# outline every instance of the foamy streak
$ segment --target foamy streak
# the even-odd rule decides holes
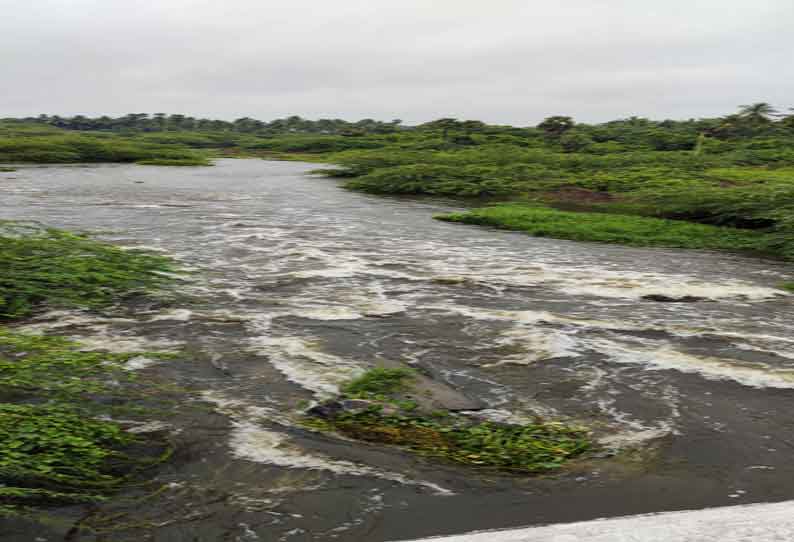
[[[671,435],[678,435],[679,433],[673,420],[679,416],[677,406],[673,406],[671,418],[667,420],[660,420],[651,425],[647,425],[633,418],[630,414],[617,410],[614,405],[616,400],[609,398],[602,398],[597,403],[602,412],[610,416],[622,429],[617,432],[600,437],[598,441],[602,446],[616,451],[628,448],[636,447],[649,441]]]
[[[498,362],[485,365],[482,367],[492,367],[506,364],[529,365],[536,362],[551,359],[565,357],[577,357],[581,354],[574,349],[577,344],[572,338],[563,333],[551,330],[529,330],[521,328],[511,330],[503,334],[503,338],[499,340],[498,344],[511,346],[516,345],[527,352],[506,356]]]
[[[79,343],[80,349],[84,351],[100,350],[116,353],[143,351],[166,351],[175,349],[179,343],[166,339],[150,339],[139,336],[123,334],[114,331],[110,326],[114,323],[128,324],[136,321],[130,319],[120,318],[107,318],[68,311],[52,311],[43,315],[34,323],[24,325],[20,328],[26,332],[37,333],[43,333],[49,331],[61,332],[67,329],[71,332],[70,337]],[[72,329],[79,330],[79,334],[75,333]]]
[[[231,417],[233,428],[229,443],[234,457],[241,459],[288,468],[326,471],[338,475],[372,477],[391,481],[406,485],[423,487],[441,496],[451,496],[453,492],[428,481],[412,480],[401,474],[382,470],[349,461],[334,459],[319,453],[310,453],[298,446],[284,433],[267,429],[256,423],[256,419],[270,419],[271,409],[263,409],[259,407],[248,407],[239,401],[229,400],[214,392],[204,392],[203,398],[217,405],[219,411]],[[283,421],[283,415],[276,415]]]
[[[180,321],[184,322],[190,320],[193,314],[193,311],[186,309],[175,309],[170,311],[157,315],[149,319],[150,322],[161,321]]]
[[[544,311],[518,311],[498,310],[449,304],[435,304],[418,307],[422,309],[440,310],[482,321],[501,321],[515,323],[516,327],[503,333],[503,338],[498,341],[502,344],[521,345],[523,337],[526,341],[526,348],[532,352],[525,357],[517,353],[496,364],[509,363],[527,364],[554,357],[575,357],[581,355],[581,346],[571,337],[580,331],[595,330],[606,330],[613,331],[636,330],[661,331],[679,337],[712,336],[731,341],[737,349],[753,350],[794,360],[794,338],[775,335],[736,331],[731,331],[721,327],[735,324],[729,320],[716,322],[720,327],[704,327],[698,328],[655,321],[645,324],[640,324],[626,320],[613,322],[583,318],[568,317]],[[535,329],[527,331],[525,326],[533,324],[549,324],[570,328],[566,331],[552,330],[546,327],[541,330]],[[769,345],[780,343],[773,348]],[[734,341],[741,338],[742,342]]]
[[[620,363],[644,365],[651,369],[662,370],[676,370],[681,372],[698,374],[710,380],[731,380],[743,385],[758,388],[771,388],[794,389],[794,370],[780,369],[761,363],[751,363],[723,358],[695,356],[678,351],[668,345],[652,348],[633,348],[604,338],[586,341],[590,347],[608,356],[610,360]]]
[[[157,363],[157,361],[153,359],[143,356],[137,356],[130,359],[124,364],[123,368],[129,371],[135,371],[143,369],[153,365]]]
[[[664,295],[672,297],[693,296],[714,299],[742,298],[752,300],[763,300],[787,294],[775,288],[759,286],[739,280],[727,280],[719,283],[704,281],[692,276],[630,271],[615,271],[602,267],[592,266],[575,268],[538,261],[529,266],[514,259],[497,256],[490,258],[484,253],[478,261],[462,261],[460,265],[453,262],[462,260],[431,261],[428,266],[436,272],[436,277],[442,280],[452,276],[462,281],[473,282],[496,287],[500,284],[518,286],[544,285],[567,293],[611,298],[638,299],[647,295]],[[479,263],[483,258],[493,262],[486,265]]]
[[[134,320],[122,318],[106,318],[95,315],[91,315],[77,311],[50,311],[38,317],[37,317],[34,323],[30,323],[23,326],[24,330],[30,332],[41,332],[71,327],[92,327],[96,328],[112,322],[127,323],[134,322]]]
[[[271,364],[289,380],[314,393],[319,397],[326,397],[335,395],[339,393],[339,386],[344,382],[356,377],[364,371],[365,364],[345,359],[322,352],[314,345],[305,339],[297,337],[257,337],[251,340],[251,344],[261,353],[267,355]]]
[[[639,299],[649,295],[659,295],[677,298],[688,296],[716,300],[722,299],[741,298],[757,301],[781,296],[781,291],[773,288],[758,286],[739,281],[728,281],[719,284],[699,281],[692,279],[669,280],[674,277],[663,277],[661,281],[655,277],[651,281],[616,278],[577,285],[573,284],[566,288],[566,292],[574,294],[589,295],[602,297]]]
[[[71,337],[80,342],[80,349],[86,351],[91,351],[98,350],[116,353],[143,351],[172,351],[179,347],[180,343],[164,339],[147,339],[140,337],[121,335],[115,334],[108,330],[106,326],[101,326],[105,329],[95,329],[91,330],[93,336],[87,336],[81,335]]]

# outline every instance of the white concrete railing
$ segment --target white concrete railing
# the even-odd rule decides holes
[[[780,503],[733,506],[693,511],[673,512],[625,517],[498,531],[487,531],[455,536],[422,539],[423,541],[444,542],[794,542],[794,500]]]

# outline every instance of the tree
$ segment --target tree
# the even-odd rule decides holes
[[[449,135],[449,131],[458,128],[460,123],[454,118],[443,118],[428,122],[422,125],[423,128],[434,130],[441,130],[443,139],[448,141]]]
[[[558,115],[556,116],[552,116],[545,119],[536,126],[545,132],[547,136],[557,138],[567,131],[573,128],[575,124],[572,118],[568,116],[562,116]]]
[[[738,114],[739,117],[753,124],[766,124],[771,122],[771,117],[777,116],[777,112],[771,104],[763,102],[740,106]]]
[[[786,128],[790,130],[794,130],[794,108],[789,109],[792,113],[783,117],[780,122]]]

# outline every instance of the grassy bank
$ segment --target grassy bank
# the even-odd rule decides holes
[[[423,456],[480,468],[489,468],[527,474],[545,473],[560,468],[567,461],[580,455],[590,448],[591,444],[584,429],[555,422],[538,421],[523,425],[511,425],[477,421],[445,411],[422,412],[414,402],[405,399],[406,393],[410,393],[414,374],[412,370],[375,368],[344,386],[342,396],[336,401],[312,411],[325,413],[305,420],[306,425],[315,429],[339,433],[349,438],[398,447]],[[335,409],[335,405],[342,405],[340,409]]]
[[[30,514],[42,506],[100,502],[123,485],[140,479],[142,469],[156,463],[167,455],[168,445],[160,440],[133,435],[109,417],[140,418],[140,400],[153,401],[148,390],[142,390],[135,376],[124,366],[129,360],[145,353],[134,352],[120,354],[86,351],[77,343],[57,336],[23,334],[11,327],[21,319],[43,308],[71,308],[90,309],[109,305],[131,294],[140,294],[163,286],[168,279],[162,273],[174,270],[166,258],[122,249],[65,231],[30,224],[0,223],[0,317],[6,324],[0,327],[0,514]],[[146,353],[147,357],[164,357],[156,353]]]
[[[506,204],[475,209],[469,212],[440,215],[435,218],[446,221],[488,226],[525,232],[534,236],[641,246],[742,251],[759,251],[770,242],[764,234],[754,231],[638,216],[631,216],[601,213],[569,212],[543,207],[513,204]]]
[[[8,124],[0,124],[0,164],[35,163],[55,163],[154,162],[158,165],[212,165],[205,153],[178,142],[161,142],[147,140],[133,134],[77,133],[50,127]]]

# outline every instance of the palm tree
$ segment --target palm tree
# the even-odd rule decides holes
[[[743,118],[743,119],[755,124],[764,124],[770,122],[772,117],[777,115],[777,111],[770,103],[763,102],[740,106],[738,115]]]

